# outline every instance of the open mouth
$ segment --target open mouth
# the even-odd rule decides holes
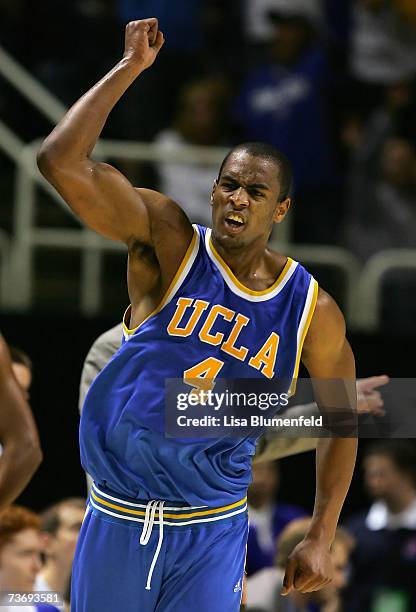
[[[224,222],[226,226],[230,231],[235,232],[241,230],[246,226],[246,222],[242,216],[237,213],[230,213],[225,217]]]

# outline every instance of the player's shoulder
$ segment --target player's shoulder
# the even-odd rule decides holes
[[[155,190],[144,188],[135,188],[146,208],[149,216],[152,236],[156,243],[161,236],[165,245],[167,235],[172,239],[167,242],[171,244],[174,240],[180,243],[182,240],[189,244],[194,232],[192,225],[186,214],[179,204],[167,195]]]
[[[318,287],[318,291],[314,315],[312,321],[319,322],[325,320],[328,325],[336,325],[344,324],[344,317],[337,303],[332,296],[321,287]]]
[[[186,215],[178,202],[177,202],[164,193],[151,189],[139,187],[134,187],[135,191],[141,198],[150,214],[156,214],[157,216],[164,215],[172,216],[172,218],[187,219]]]
[[[330,346],[344,341],[346,330],[345,319],[339,307],[330,294],[320,287],[319,287],[314,311],[305,341],[304,349],[307,353],[308,348],[318,345],[321,347]]]

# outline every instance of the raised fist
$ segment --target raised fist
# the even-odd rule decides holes
[[[155,18],[149,18],[147,19],[134,21],[127,23],[125,34],[125,48],[123,57],[133,62],[143,70],[151,66],[155,60],[157,55],[164,43],[164,37],[162,33],[158,28],[158,20]]]

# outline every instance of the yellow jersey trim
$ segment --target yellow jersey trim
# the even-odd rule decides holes
[[[216,514],[230,510],[246,503],[248,497],[246,497],[241,500],[227,506],[203,511],[181,514],[164,513],[163,518],[184,519]],[[120,510],[126,513],[144,517],[147,512],[140,510],[134,510],[111,503],[97,496],[94,491],[91,491],[91,495],[95,501],[108,507],[116,510]]]
[[[209,244],[218,265],[222,268],[229,278],[240,290],[249,295],[256,296],[263,296],[273,292],[284,279],[288,272],[293,262],[293,261],[289,256],[281,272],[273,285],[266,289],[261,291],[256,291],[248,288],[239,281],[232,271],[216,250],[213,244],[211,236],[210,235]]]
[[[319,286],[316,280],[312,278],[312,282],[314,283],[313,294],[306,320],[300,341],[297,352],[294,373],[293,377],[293,381],[296,381],[298,374],[303,346],[310,324],[314,313],[317,301],[318,294],[318,290]],[[293,383],[296,384],[296,382]]]
[[[131,329],[126,325],[126,318],[128,313],[131,312],[131,303],[127,308],[123,317],[123,330],[128,335],[132,335],[147,321],[161,310],[167,302],[173,289],[190,259],[192,254],[193,254],[197,239],[199,235],[197,230],[194,226],[194,233],[191,242],[177,271],[162,299],[158,306],[137,326]]]

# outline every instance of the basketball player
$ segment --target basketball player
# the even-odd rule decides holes
[[[1,446],[0,469],[0,511],[13,502],[23,490],[41,463],[42,457],[37,430],[30,409],[25,400],[24,394],[13,373],[8,347],[0,335],[0,442]]]
[[[212,190],[213,230],[192,225],[177,204],[162,194],[146,189],[135,189],[114,167],[93,161],[90,155],[112,108],[139,75],[152,65],[165,40],[154,18],[127,24],[124,56],[116,66],[73,106],[44,143],[39,153],[39,168],[83,222],[103,235],[126,243],[129,254],[128,279],[131,304],[124,317],[125,344],[94,382],[89,392],[81,420],[80,445],[83,468],[96,480],[90,499],[91,510],[85,519],[78,542],[73,574],[72,609],[76,612],[222,611],[233,612],[239,609],[247,532],[246,492],[250,479],[250,465],[255,445],[249,438],[194,439],[186,441],[164,436],[164,387],[166,378],[196,379],[237,378],[290,379],[297,377],[300,357],[315,381],[320,409],[339,407],[319,379],[332,378],[355,379],[354,357],[346,339],[344,318],[334,302],[299,264],[266,248],[273,224],[282,222],[289,208],[290,167],[285,157],[266,144],[239,145],[225,159]],[[320,439],[317,449],[317,484],[314,514],[309,531],[288,560],[284,584],[284,594],[295,588],[304,593],[318,589],[331,581],[330,547],[355,464],[356,439]],[[354,392],[349,393],[348,405],[340,408],[355,408]]]

